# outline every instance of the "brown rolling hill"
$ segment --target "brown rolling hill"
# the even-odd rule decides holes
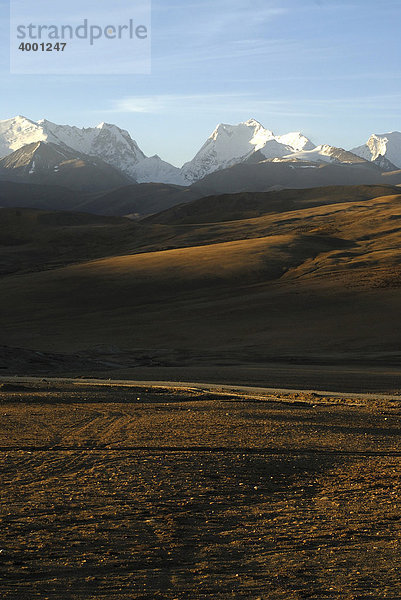
[[[241,214],[233,199],[236,219],[230,206],[227,215],[221,206],[219,221],[216,213],[209,222],[201,222],[200,200],[195,202],[195,215],[191,218],[189,204],[181,222],[160,214],[161,224],[155,217],[136,224],[113,219],[77,225],[85,236],[97,229],[106,231],[110,244],[100,259],[88,260],[83,256],[66,261],[62,267],[44,262],[41,272],[22,272],[2,277],[0,304],[0,325],[3,345],[47,351],[91,353],[100,347],[114,347],[115,360],[124,365],[128,355],[135,366],[135,356],[155,353],[162,357],[157,364],[159,377],[176,376],[188,378],[206,364],[217,379],[222,369],[232,369],[233,377],[246,364],[248,381],[263,378],[263,366],[273,361],[332,362],[365,361],[398,364],[401,358],[401,332],[398,325],[401,300],[401,196],[389,188],[332,189],[313,191],[308,199],[305,190],[300,193],[298,205],[293,198],[290,208],[263,211],[259,206],[259,216],[249,216],[249,206]],[[32,233],[31,245],[43,248],[40,236]],[[10,252],[10,247],[2,245],[1,252]]]
[[[94,258],[160,251],[264,236],[267,230],[279,228],[286,235],[305,231],[304,226],[298,216],[291,217],[291,213],[300,209],[323,206],[344,202],[364,202],[375,197],[396,194],[400,188],[389,186],[355,186],[345,187],[318,188],[310,190],[287,190],[276,192],[239,194],[209,197],[182,204],[137,222],[125,218],[100,216],[87,213],[16,208],[0,208],[0,274],[21,272],[38,271]],[[280,218],[280,212],[287,216]],[[265,215],[267,219],[258,219]],[[64,188],[54,188],[58,191]]]

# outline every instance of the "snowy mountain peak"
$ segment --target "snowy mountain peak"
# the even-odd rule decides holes
[[[10,119],[9,119],[5,121],[1,121],[1,123],[8,122],[14,122],[17,124],[23,124],[27,123],[35,125],[35,122],[26,117],[22,115],[19,115],[14,118]]]
[[[137,164],[135,172],[137,181],[141,183],[151,183],[160,182],[179,185],[185,185],[185,181],[182,174],[181,169],[178,168],[162,160],[158,155],[154,155],[154,156],[146,158]]]
[[[282,158],[283,159],[277,158],[273,159],[273,162],[280,162],[281,160],[285,162],[292,161],[312,162],[313,163],[360,164],[365,162],[365,160],[353,153],[340,148],[325,144],[324,144],[311,148],[313,149],[304,149],[290,153]]]
[[[168,182],[183,184],[184,180],[179,169],[159,159],[154,159],[149,162],[145,155],[126,130],[121,129],[115,125],[103,122],[96,127],[82,128],[66,125],[59,125],[45,119],[35,122],[18,115],[17,117],[0,122],[0,158],[10,155],[14,151],[36,142],[42,142],[75,151],[87,156],[99,158],[135,180],[140,181]],[[141,181],[141,174],[144,179]]]
[[[382,134],[372,134],[366,143],[363,145],[353,149],[352,152],[365,159],[373,162],[381,157],[385,158],[398,168],[401,168],[401,132],[393,131],[393,132]]]
[[[229,136],[233,135],[233,126],[227,124],[222,123],[218,125],[209,137],[209,139],[216,140],[217,140],[219,136],[223,136],[224,135]]]
[[[102,122],[95,127],[95,129],[107,131],[114,133],[116,135],[122,135],[125,137],[130,137],[128,131],[124,130],[113,124]]]
[[[18,115],[16,116],[11,118],[0,120],[0,126],[3,129],[7,127],[11,127],[21,123],[26,123],[35,124],[35,122],[22,115]]]
[[[301,132],[292,132],[287,134],[279,136],[278,135],[276,139],[281,143],[290,146],[295,152],[304,150],[306,151],[315,149],[315,145]]]
[[[211,135],[209,139],[217,139],[219,135],[232,137],[234,136],[238,138],[241,136],[245,138],[248,137],[250,141],[256,136],[261,133],[266,137],[274,137],[273,132],[265,129],[259,122],[254,119],[249,119],[248,121],[237,124],[239,125],[234,125],[222,123],[218,125]]]
[[[45,185],[56,185],[89,192],[114,188],[131,184],[132,180],[116,169],[98,158],[86,156],[65,146],[58,145],[47,141],[40,141],[30,143],[0,159],[0,178],[4,180],[27,183],[33,183]]]
[[[23,116],[19,115],[17,117],[0,121],[0,158],[30,143],[38,141],[45,140],[46,137],[39,125]]]
[[[0,164],[2,168],[21,170],[33,173],[36,167],[49,169],[59,165],[62,161],[69,160],[77,157],[68,150],[55,144],[42,141],[37,141],[26,145],[10,154],[0,160]]]
[[[187,182],[193,182],[217,170],[223,169],[248,159],[253,154],[259,151],[266,158],[282,157],[290,153],[306,149],[311,150],[316,146],[300,132],[277,136],[270,130],[264,128],[262,124],[253,118],[236,125],[219,124],[193,160],[185,164],[182,169]]]
[[[243,124],[248,126],[255,127],[263,128],[262,124],[260,122],[253,118],[251,118],[246,121],[241,124]]]

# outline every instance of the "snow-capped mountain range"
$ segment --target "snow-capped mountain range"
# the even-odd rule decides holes
[[[180,169],[163,161],[157,156],[147,158],[138,145],[131,137],[128,132],[112,124],[101,123],[97,127],[80,129],[74,126],[55,124],[45,119],[35,122],[21,116],[12,119],[0,121],[0,158],[6,156],[12,152],[32,143],[37,142],[50,143],[74,150],[80,154],[99,158],[110,165],[118,169],[135,181],[141,182],[161,181],[165,183],[177,183],[177,179],[180,179]]]
[[[300,162],[348,164],[373,162],[380,168],[388,171],[401,168],[401,132],[396,132],[371,136],[367,143],[350,151],[328,145],[317,146],[300,132],[277,135],[262,126],[258,121],[251,119],[238,125],[220,124],[206,141],[195,157],[180,169],[164,161],[158,156],[147,157],[127,131],[111,124],[102,123],[96,127],[83,129],[73,126],[56,124],[44,119],[37,122],[20,116],[0,122],[0,159],[38,142],[49,145],[54,152],[51,162],[52,173],[58,173],[57,154],[62,158],[67,153],[71,161],[71,151],[75,152],[78,157],[96,158],[117,170],[130,180],[142,183],[154,182],[183,185],[187,186],[218,170],[222,170],[255,157],[260,161],[288,162],[293,161]],[[39,163],[33,159],[30,164],[25,152],[26,167],[24,172],[29,175],[35,174]],[[18,154],[15,160],[6,161],[5,168],[10,168],[19,161]]]

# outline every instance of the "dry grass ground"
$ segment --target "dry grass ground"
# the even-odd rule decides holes
[[[357,600],[400,597],[400,498],[400,426],[401,400],[396,397],[381,398],[301,393],[230,394],[208,389],[167,389],[148,387],[46,382],[26,383],[23,389],[15,381],[0,390],[1,533],[0,572],[1,597],[8,600],[65,600],[244,599],[291,600],[333,598]]]

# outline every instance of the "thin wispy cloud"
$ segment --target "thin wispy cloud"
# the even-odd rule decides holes
[[[134,96],[122,98],[115,101],[112,108],[107,112],[118,113],[142,113],[157,114],[166,113],[179,110],[185,107],[191,107],[192,110],[201,111],[212,111],[216,109],[216,103],[224,102],[228,102],[232,105],[235,104],[237,108],[239,103],[246,103],[246,99],[249,99],[249,94],[244,94],[233,97],[232,94],[194,94],[190,95],[184,94],[161,94],[163,95],[143,96]]]
[[[116,100],[112,107],[102,112],[115,113],[158,114],[169,114],[192,113],[213,115],[222,110],[228,117],[233,114],[242,113],[249,117],[256,113],[264,112],[275,115],[288,116],[311,117],[314,113],[309,110],[307,101],[303,106],[293,102],[284,100],[271,100],[260,98],[255,98],[250,92],[241,94],[200,94],[188,95],[168,94],[164,95],[126,97]]]
[[[162,114],[172,114],[190,111],[198,114],[203,113],[214,114],[224,106],[224,112],[228,115],[241,112],[250,116],[254,113],[266,113],[279,116],[288,116],[311,117],[320,118],[325,116],[328,109],[332,112],[351,108],[366,111],[376,111],[379,103],[386,103],[390,111],[397,111],[401,101],[401,94],[390,94],[348,97],[326,99],[306,98],[289,99],[285,98],[277,98],[273,99],[256,97],[251,93],[227,94],[204,94],[166,94],[147,96],[130,96],[115,100],[112,107],[102,112],[115,113]]]

